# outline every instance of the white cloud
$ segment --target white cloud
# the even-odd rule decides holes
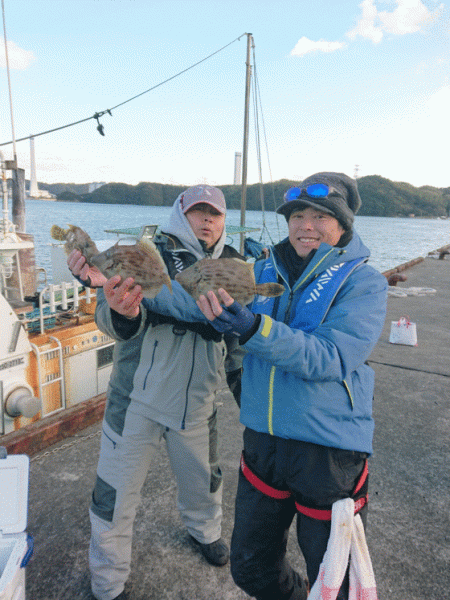
[[[25,70],[35,59],[35,57],[31,51],[24,50],[11,41],[8,41],[7,44],[8,49],[8,53],[9,65],[11,69],[21,70]],[[6,58],[4,46],[4,43],[2,43],[0,51],[0,68],[6,68]]]
[[[397,7],[392,11],[378,11],[377,4],[377,0],[364,0],[360,5],[362,14],[355,28],[346,33],[347,37],[352,40],[359,36],[370,39],[376,43],[380,42],[386,32],[396,35],[403,35],[417,32],[421,30],[423,26],[427,25],[443,8],[442,3],[434,12],[430,12],[421,0],[396,0]]]
[[[309,53],[314,52],[322,52],[327,53],[342,49],[347,44],[339,42],[329,42],[324,40],[314,41],[310,40],[303,36],[298,42],[290,54],[293,56],[303,56]]]
[[[363,0],[363,2],[359,5],[362,10],[362,15],[355,28],[346,34],[352,41],[357,35],[370,39],[376,43],[380,42],[383,36],[383,33],[379,26],[374,25],[377,18],[378,12],[373,0]]]
[[[395,0],[397,7],[390,12],[386,10],[379,11],[377,5],[382,3],[378,0],[365,0],[359,5],[362,13],[355,27],[345,34],[352,41],[358,36],[369,39],[376,43],[380,42],[385,34],[402,35],[418,32],[435,18],[443,9],[443,3],[433,13],[425,6],[421,0]],[[342,49],[346,44],[342,42],[329,42],[324,40],[314,41],[303,36],[298,42],[290,54],[294,56],[304,56],[309,53],[316,52],[323,52],[327,53]]]
[[[398,7],[393,12],[381,11],[378,15],[382,23],[383,29],[387,32],[397,35],[402,35],[419,31],[422,26],[430,22],[432,15],[420,0],[397,0]]]

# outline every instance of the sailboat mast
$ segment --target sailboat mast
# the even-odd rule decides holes
[[[245,111],[244,114],[244,132],[242,160],[242,183],[241,206],[241,217],[240,222],[241,228],[245,228],[246,197],[247,185],[247,170],[248,148],[249,120],[250,82],[251,84],[251,64],[250,59],[252,42],[253,38],[251,33],[247,33],[247,48],[246,71]],[[244,253],[245,232],[241,232],[240,237],[240,254]]]

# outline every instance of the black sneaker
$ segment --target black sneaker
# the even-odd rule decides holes
[[[229,559],[229,550],[226,544],[222,538],[220,538],[214,542],[209,544],[205,544],[201,543],[192,536],[190,536],[193,541],[200,549],[203,555],[207,561],[211,564],[215,566],[223,566],[227,564]]]

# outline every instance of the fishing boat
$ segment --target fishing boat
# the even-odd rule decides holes
[[[44,269],[36,265],[34,237],[25,231],[24,170],[18,168],[13,131],[13,160],[6,160],[0,150],[0,167],[2,207],[2,217],[0,223],[0,321],[2,325],[2,334],[0,338],[0,445],[6,446],[9,452],[33,454],[102,418],[108,383],[112,367],[114,341],[97,328],[94,318],[96,299],[95,290],[82,287],[68,270],[62,244],[53,244],[51,249],[52,279],[50,283]],[[245,253],[246,233],[256,230],[245,226],[245,211],[251,66],[250,62],[251,34],[247,34],[246,88],[245,101],[241,213],[241,226],[227,228],[227,232],[241,235],[240,253]],[[144,237],[151,239],[157,231],[157,225],[146,225],[141,228],[104,230],[137,239]],[[9,217],[9,199],[8,180],[12,181],[12,221]]]
[[[33,431],[31,425],[45,418],[62,413],[88,400],[101,397],[106,391],[112,364],[113,341],[96,327],[93,314],[95,309],[95,290],[85,289],[71,276],[65,264],[65,257],[61,246],[52,248],[53,282],[48,284],[46,271],[36,266],[34,237],[21,230],[19,226],[8,218],[8,192],[6,184],[8,163],[0,152],[3,202],[3,213],[0,225],[0,319],[2,326],[0,341],[0,444],[5,445],[3,437],[25,428],[31,437]],[[24,216],[13,203],[12,214],[18,216],[17,222],[25,222]]]

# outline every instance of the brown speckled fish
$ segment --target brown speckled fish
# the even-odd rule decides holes
[[[256,284],[254,275],[253,264],[234,258],[210,259],[205,257],[185,270],[177,274],[175,278],[186,291],[197,300],[199,296],[211,290],[217,294],[219,288],[225,289],[235,300],[244,305],[249,304],[257,294],[269,297],[280,296],[284,291],[284,286],[277,283]]]
[[[51,237],[56,240],[65,241],[65,250],[68,255],[75,249],[79,250],[86,260],[88,264],[91,264],[91,260],[94,255],[98,254],[98,250],[94,242],[84,230],[79,227],[70,224],[68,229],[64,229],[54,224],[51,228]]]
[[[134,245],[123,245],[118,242],[106,251],[99,253],[91,259],[91,264],[99,269],[108,279],[117,274],[124,280],[128,277],[132,277],[137,285],[141,285],[143,296],[153,299],[161,290],[164,283],[172,293],[171,281],[168,275],[166,267],[154,243],[149,240],[140,240]]]

